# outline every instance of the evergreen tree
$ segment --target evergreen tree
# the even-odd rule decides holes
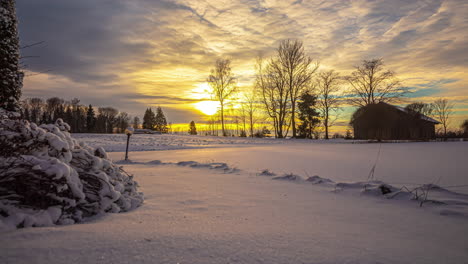
[[[46,124],[50,123],[50,116],[45,110],[42,114],[41,118],[39,123],[42,124]]]
[[[302,93],[299,99],[300,99],[298,104],[299,116],[301,123],[298,127],[299,137],[304,138],[313,138],[313,132],[315,128],[320,122],[319,118],[320,114],[315,107],[318,98],[307,91]]]
[[[189,134],[192,135],[197,135],[197,133],[196,126],[194,121],[191,121],[190,123],[189,130]]]
[[[61,99],[61,102],[54,111],[53,115],[54,121],[60,118],[64,120],[65,118],[65,106],[64,101],[65,100]]]
[[[87,107],[80,105],[79,112],[80,121],[79,124],[79,129],[81,133],[86,133],[87,131]]]
[[[155,130],[163,133],[167,133],[168,129],[167,125],[167,121],[161,108],[162,107],[158,107],[157,110],[157,112],[155,118]]]
[[[106,123],[105,125],[105,117],[100,113],[99,113],[96,118],[96,121],[94,129],[96,133],[103,133],[107,132],[105,130]],[[99,110],[101,108],[98,108],[98,112]]]
[[[148,107],[145,111],[143,118],[142,128],[145,129],[150,129],[148,128],[149,122],[149,109]]]
[[[94,132],[96,121],[95,113],[93,108],[91,104],[88,107],[87,111],[86,120],[86,129],[88,133],[93,132]]]
[[[146,109],[143,119],[143,128],[146,129],[154,129],[155,123],[155,115],[151,108],[147,108],[149,109]]]
[[[19,42],[17,28],[17,21],[15,7],[15,0],[2,0],[0,3],[0,74],[1,78],[0,85],[0,108],[4,108],[5,110],[19,112],[19,101],[21,94],[23,75],[19,68]]]

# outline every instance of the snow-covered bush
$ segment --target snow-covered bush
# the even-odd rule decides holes
[[[53,124],[39,126],[24,120],[8,118],[8,113],[0,110],[0,229],[17,227],[42,226],[56,224],[68,224],[82,221],[87,217],[106,212],[116,213],[130,210],[142,204],[144,195],[136,190],[138,186],[133,178],[112,162],[102,148],[94,149],[73,139],[69,133],[69,126],[60,119]]]

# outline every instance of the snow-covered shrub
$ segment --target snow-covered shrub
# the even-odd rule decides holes
[[[0,229],[15,227],[40,226],[55,224],[68,224],[82,221],[87,217],[106,212],[114,213],[131,210],[142,204],[144,195],[136,190],[138,186],[131,175],[129,175],[107,158],[107,154],[102,148],[94,149],[73,139],[68,132],[70,127],[59,118],[55,124],[38,126],[25,120],[11,119],[3,114],[0,118]]]
[[[276,174],[272,172],[267,169],[262,170],[259,174],[256,175],[263,176],[276,176]]]
[[[291,173],[287,174],[282,175],[284,176],[278,176],[271,179],[275,180],[287,180],[292,181],[301,180],[303,179],[299,176]]]

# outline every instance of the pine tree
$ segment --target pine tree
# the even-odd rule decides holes
[[[55,116],[58,118],[56,119],[61,118],[63,119],[65,116],[65,104],[61,104],[56,111],[56,114],[53,116]]]
[[[197,133],[196,126],[194,121],[191,121],[189,127],[189,134],[192,135],[197,135]]]
[[[33,123],[37,123],[38,119],[38,114],[36,110],[32,109],[30,116],[30,121]]]
[[[72,117],[69,123],[71,125],[73,133],[74,132],[81,132],[80,129],[81,125],[80,110],[80,104],[79,106],[80,100],[77,98],[73,98],[71,101],[72,113]]]
[[[94,128],[94,132],[99,133],[105,133],[105,129],[106,125],[105,122],[105,118],[100,112],[96,117],[96,122]],[[100,109],[99,107],[98,109]]]
[[[300,100],[298,104],[299,116],[301,123],[298,127],[299,137],[304,138],[313,138],[313,132],[315,128],[320,122],[319,118],[320,114],[315,107],[317,101],[317,97],[313,95],[308,92],[304,92],[299,99]]]
[[[64,115],[64,121],[69,124],[71,128],[71,132],[75,132],[75,129],[73,125],[73,113],[71,107],[67,106]]]
[[[41,118],[39,122],[41,124],[46,124],[50,123],[50,115],[48,115],[48,114],[45,110],[42,114]]]
[[[163,133],[167,133],[168,129],[167,125],[167,121],[161,108],[162,107],[158,107],[157,110],[157,112],[155,118],[155,130]]]
[[[145,129],[150,129],[148,128],[149,122],[148,122],[149,120],[149,110],[148,107],[145,111],[143,118],[142,128]]]
[[[143,119],[143,129],[154,129],[155,123],[155,115],[151,108],[147,108],[149,109],[146,109]]]
[[[21,94],[23,75],[19,68],[19,42],[17,28],[17,23],[15,7],[15,0],[1,0],[0,3],[0,74],[1,78],[0,87],[0,108],[4,108],[5,110],[19,112],[19,101]]]
[[[93,108],[91,104],[90,104],[87,110],[86,121],[86,128],[88,133],[93,132],[94,132],[96,121],[95,113]]]

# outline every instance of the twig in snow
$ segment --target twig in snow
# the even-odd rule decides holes
[[[367,186],[370,180],[374,180],[375,178],[375,172],[376,166],[378,162],[380,156],[382,143],[379,144],[379,149],[377,154],[376,159],[371,169],[367,178],[367,184],[365,186],[365,190],[367,190]]]

